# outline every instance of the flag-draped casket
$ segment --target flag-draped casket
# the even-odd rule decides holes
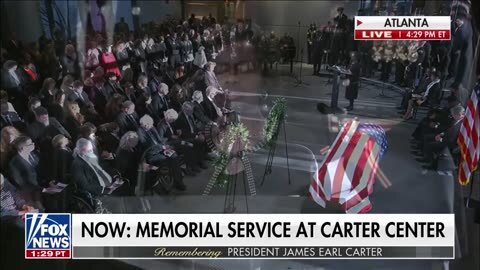
[[[372,207],[368,196],[373,192],[373,186],[378,165],[379,160],[385,152],[387,147],[386,134],[382,127],[372,124],[361,124],[356,120],[350,120],[343,126],[332,145],[329,152],[311,181],[310,188],[310,193],[313,200],[320,205],[325,207],[327,201],[338,202],[347,213],[364,213],[370,211]]]

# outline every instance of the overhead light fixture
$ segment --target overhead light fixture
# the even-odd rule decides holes
[[[132,7],[132,15],[136,16],[140,15],[141,11],[141,8],[138,6],[134,7]]]

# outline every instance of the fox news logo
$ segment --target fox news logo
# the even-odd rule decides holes
[[[55,258],[71,258],[71,221],[70,214],[50,214],[28,213],[25,220],[25,258],[29,259],[40,258],[50,259]]]

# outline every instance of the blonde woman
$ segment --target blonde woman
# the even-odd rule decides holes
[[[14,154],[15,152],[13,146],[13,141],[20,136],[20,132],[14,127],[10,126],[5,126],[7,127],[2,128],[0,134],[1,139],[0,144],[0,161],[1,171],[3,172],[7,169],[8,165],[8,163]]]
[[[135,187],[136,185],[137,172],[141,157],[141,153],[139,145],[139,139],[137,133],[132,131],[129,131],[123,135],[121,139],[116,153],[115,166],[122,176],[130,180],[131,187]]]
[[[85,122],[85,118],[81,112],[78,103],[74,102],[69,102],[66,107],[67,116],[66,117],[65,127],[70,134],[71,134],[72,138],[77,138],[79,134],[80,128]]]

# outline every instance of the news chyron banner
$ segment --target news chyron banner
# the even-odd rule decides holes
[[[354,27],[354,39],[357,40],[450,40],[451,36],[451,18],[448,16],[355,16]]]
[[[279,259],[332,259],[336,258],[351,259],[367,258],[372,259],[454,259],[454,239],[455,231],[453,214],[368,214],[362,215],[342,214],[151,214],[43,214],[27,214],[25,230],[25,257],[29,259],[55,258],[92,259],[114,258],[119,259],[248,259],[264,258]]]

